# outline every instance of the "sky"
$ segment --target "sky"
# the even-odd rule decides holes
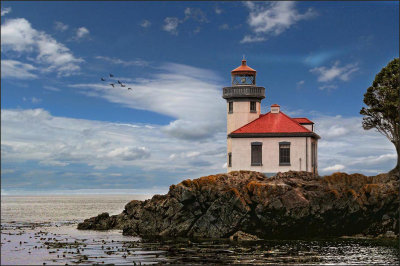
[[[169,186],[184,179],[226,172],[226,103],[222,97],[222,88],[230,85],[230,71],[240,65],[243,55],[247,60],[248,65],[257,70],[257,85],[266,87],[266,97],[262,102],[262,113],[268,112],[271,104],[280,104],[282,111],[292,117],[306,117],[315,122],[316,131],[321,137],[319,144],[319,175],[327,175],[337,171],[374,175],[391,170],[395,165],[397,155],[393,144],[374,130],[362,130],[360,110],[363,105],[363,96],[377,73],[399,54],[399,6],[398,2],[177,2],[15,2],[1,1],[1,191],[3,195],[96,192],[160,193],[167,191]],[[121,87],[118,80],[127,85]]]

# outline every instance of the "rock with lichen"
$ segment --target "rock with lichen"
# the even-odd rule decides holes
[[[237,231],[237,232],[230,236],[229,239],[233,241],[252,241],[261,240],[257,236],[242,232],[243,231]]]
[[[226,238],[240,231],[263,239],[274,238],[320,237],[363,234],[377,236],[382,235],[399,236],[399,226],[398,222],[399,212],[399,173],[381,174],[377,176],[367,176],[356,174],[335,173],[329,176],[320,177],[308,172],[291,172],[279,173],[270,179],[259,172],[247,171],[235,171],[225,174],[211,175],[192,180],[188,179],[176,185],[172,185],[166,195],[156,195],[151,199],[143,201],[134,200],[128,203],[121,214],[112,216],[104,214],[86,220],[78,225],[78,229],[92,229],[97,230],[122,229],[124,235],[148,236]]]

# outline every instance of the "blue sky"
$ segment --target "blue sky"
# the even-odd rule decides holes
[[[321,137],[319,148],[319,170],[322,175],[336,171],[357,172],[372,175],[392,169],[395,165],[396,155],[393,145],[377,132],[362,130],[360,111],[363,95],[377,73],[392,59],[399,56],[399,2],[90,2],[1,2],[1,73],[2,143],[1,180],[3,193],[49,193],[85,190],[126,190],[150,193],[166,190],[168,186],[181,180],[225,171],[226,123],[225,103],[221,96],[221,88],[230,85],[230,71],[239,65],[244,54],[249,65],[258,71],[257,84],[266,88],[266,98],[262,103],[262,112],[267,112],[271,104],[278,103],[289,116],[312,118]],[[124,82],[128,87],[110,87],[117,80]],[[115,77],[110,79],[108,73],[113,73]]]

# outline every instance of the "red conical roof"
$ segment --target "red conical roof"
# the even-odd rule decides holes
[[[256,74],[256,70],[252,69],[251,67],[247,66],[246,60],[244,59],[243,58],[241,66],[238,67],[231,71],[232,74]]]

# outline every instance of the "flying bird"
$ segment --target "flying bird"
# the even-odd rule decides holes
[[[114,77],[114,75],[110,73],[109,75],[110,77]]]
[[[127,85],[121,84],[121,87],[125,87]]]
[[[121,84],[123,83],[118,80],[117,82],[120,84]]]
[[[108,85],[111,85],[114,89],[114,84],[112,83],[110,84]]]
[[[103,78],[101,78],[101,81],[107,81]]]
[[[128,88],[128,90],[133,90],[130,88]]]

